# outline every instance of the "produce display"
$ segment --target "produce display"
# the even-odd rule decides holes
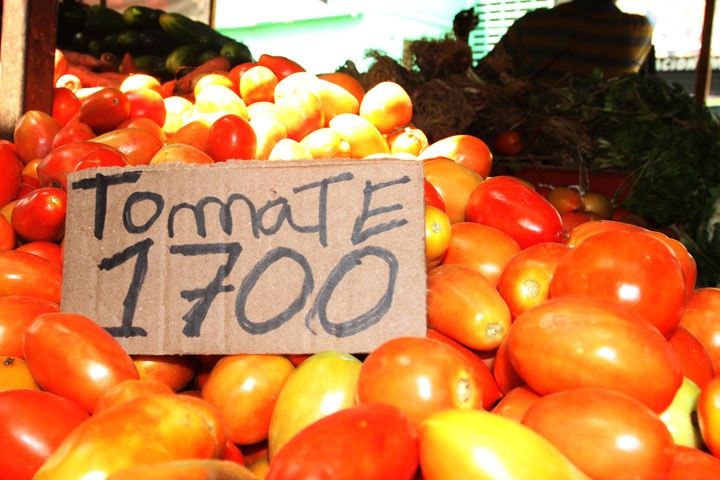
[[[429,134],[418,120],[416,98],[399,82],[384,79],[370,85],[345,72],[313,74],[291,59],[265,53],[254,59],[168,80],[144,73],[121,73],[116,86],[61,83],[70,66],[58,56],[53,112],[27,111],[17,123],[12,141],[0,141],[0,441],[0,473],[14,480],[189,479],[268,480],[321,478],[371,480],[519,479],[720,480],[720,288],[699,285],[703,267],[681,241],[589,189],[539,186],[509,174],[494,174],[496,145],[470,133]],[[88,168],[133,166],[175,162],[199,165],[253,159],[275,162],[336,158],[356,159],[391,157],[422,163],[424,176],[427,336],[394,338],[361,355],[337,351],[295,355],[130,355],[93,319],[60,310],[68,174]]]

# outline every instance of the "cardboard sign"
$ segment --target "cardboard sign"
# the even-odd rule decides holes
[[[268,162],[238,161],[203,166],[176,164],[83,170],[69,175],[62,310],[87,315],[108,330],[132,354],[310,353],[330,349],[354,353],[369,352],[379,344],[397,336],[423,336],[426,331],[426,285],[425,280],[423,178],[421,162],[385,159],[381,160]]]

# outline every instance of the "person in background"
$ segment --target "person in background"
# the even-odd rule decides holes
[[[494,48],[477,64],[479,72],[490,70],[498,74],[504,73],[538,80],[559,81],[569,76],[589,76],[597,69],[607,78],[654,69],[648,62],[652,57],[652,25],[645,16],[622,12],[615,4],[615,0],[574,0],[549,8],[543,8],[531,11],[514,22]]]

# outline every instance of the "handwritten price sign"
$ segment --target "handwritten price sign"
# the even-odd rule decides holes
[[[423,184],[421,163],[386,159],[369,161],[231,162],[209,166],[163,165],[118,169],[92,169],[71,174],[68,185],[68,206],[62,310],[85,314],[103,326],[132,354],[310,353],[329,349],[365,353],[392,337],[426,333]]]

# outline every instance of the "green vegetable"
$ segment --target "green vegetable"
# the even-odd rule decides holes
[[[176,48],[166,57],[165,66],[167,72],[174,76],[184,67],[190,67],[199,65],[198,57],[206,48],[200,44],[191,44],[189,45],[184,45]]]
[[[140,5],[134,5],[128,7],[123,11],[122,16],[123,20],[128,27],[135,28],[159,28],[159,17],[164,11]]]

